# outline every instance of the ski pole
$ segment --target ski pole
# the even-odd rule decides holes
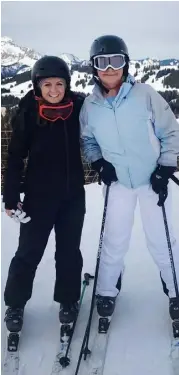
[[[96,266],[95,272],[93,289],[89,317],[84,336],[80,352],[76,369],[75,374],[76,375],[78,374],[83,353],[84,355],[84,359],[86,359],[87,355],[91,353],[91,352],[88,347],[89,338],[91,325],[94,307],[96,289],[98,276],[100,260],[102,248],[104,231],[106,218],[108,199],[110,186],[107,186],[106,191],[104,206],[102,222],[100,236],[98,251],[97,255]]]
[[[174,182],[178,185],[179,185],[179,179],[174,175],[172,175],[171,178],[173,181]]]
[[[68,358],[68,354],[72,340],[75,328],[77,322],[78,314],[73,324],[72,332],[71,333],[67,348],[66,347],[66,352],[64,356],[60,358],[59,362],[63,368],[67,367],[70,363],[70,359]],[[83,286],[81,294],[79,304],[79,306],[78,315],[82,304],[83,299],[86,287],[89,285],[90,279],[94,279],[94,276],[90,275],[89,273],[85,273],[84,275]]]
[[[170,238],[169,230],[167,220],[165,207],[163,202],[162,206],[162,210],[164,223],[166,235],[168,247],[170,260],[171,266],[173,277],[174,284],[175,288],[176,297],[179,298],[179,292],[177,280],[175,267],[173,255],[171,243]]]

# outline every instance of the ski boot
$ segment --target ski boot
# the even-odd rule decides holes
[[[114,312],[115,306],[116,297],[112,297],[104,296],[97,295],[96,303],[97,305],[97,311],[100,317],[99,319],[98,332],[101,333],[107,333],[110,323],[113,312]]]
[[[16,308],[8,307],[5,314],[5,317],[4,321],[6,322],[6,326],[8,331],[7,346],[7,350],[10,352],[15,352],[18,350],[18,346],[19,342],[20,334],[22,328],[23,322],[24,308]]]
[[[67,324],[72,323],[76,320],[78,312],[78,302],[74,302],[76,303],[66,304],[61,304],[60,307],[59,317],[61,325],[62,324]]]
[[[60,308],[59,317],[61,325],[61,331],[60,335],[61,339],[61,342],[67,343],[67,342],[70,338],[71,334],[73,330],[73,325],[77,318],[78,312],[79,307],[78,302],[74,302],[76,303],[66,304],[60,304]]]
[[[173,333],[174,338],[175,338],[179,339],[179,299],[175,298],[170,298],[169,305],[169,310],[172,321]]]

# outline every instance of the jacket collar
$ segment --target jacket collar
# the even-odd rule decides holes
[[[126,80],[121,86],[117,95],[113,102],[112,106],[114,106],[119,105],[123,98],[127,97],[131,89],[134,85],[135,83],[135,79],[132,75],[128,74],[128,76]],[[95,86],[94,86],[91,98],[91,101],[97,104],[109,107],[111,108],[111,106],[103,95],[98,85],[96,83]]]

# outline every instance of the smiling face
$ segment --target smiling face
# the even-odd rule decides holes
[[[51,78],[47,78],[43,79],[40,83],[40,87],[42,95],[43,98],[47,101],[52,104],[56,104],[62,101],[65,95],[66,83],[64,79],[56,77],[49,77]]]
[[[98,70],[98,76],[105,87],[110,90],[114,89],[119,88],[122,82],[123,71],[123,67],[122,69],[115,70],[111,68],[109,68],[105,71],[102,71]]]

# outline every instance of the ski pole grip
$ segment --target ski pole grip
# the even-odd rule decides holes
[[[84,279],[83,284],[89,285],[89,283],[90,279],[94,279],[94,276],[90,275],[89,273],[85,273],[84,275]]]

